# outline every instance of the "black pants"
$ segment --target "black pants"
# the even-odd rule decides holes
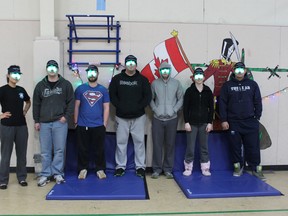
[[[105,132],[106,130],[104,126],[95,127],[91,128],[92,127],[87,127],[77,126],[77,133],[78,155],[78,171],[81,171],[83,169],[89,169],[89,164],[91,156],[92,157],[91,161],[95,163],[95,168],[96,172],[100,170],[106,170],[105,150],[104,146],[105,142]]]
[[[15,142],[15,146],[17,162],[16,173],[18,181],[26,180],[27,175],[26,162],[27,164],[26,156],[27,152],[28,130],[27,125],[21,126],[7,126],[1,125],[1,150],[0,173],[0,184],[8,184],[9,180],[10,163],[11,155],[13,150],[14,144]]]
[[[229,122],[230,129],[229,130],[229,136],[231,147],[232,162],[235,163],[239,162],[243,167],[244,162],[243,156],[244,154],[245,160],[252,169],[255,170],[257,165],[259,165],[261,160],[260,155],[259,131],[259,123],[257,119],[251,119],[241,122]],[[242,144],[243,146],[243,152],[242,149]]]

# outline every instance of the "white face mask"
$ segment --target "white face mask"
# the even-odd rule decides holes
[[[125,63],[125,64],[127,67],[130,66],[136,66],[136,62],[132,60],[130,60]]]
[[[15,80],[19,81],[21,77],[21,74],[17,73],[11,73],[10,76],[12,78]]]
[[[97,71],[95,70],[88,70],[87,73],[87,78],[96,77],[97,77]]]
[[[58,69],[56,66],[51,65],[47,67],[47,71],[50,73],[57,73]]]
[[[204,79],[204,75],[200,74],[196,74],[194,77],[194,80],[203,80]]]
[[[160,73],[163,75],[168,74],[166,75],[170,75],[171,69],[169,68],[162,68],[161,70],[160,68]]]
[[[235,74],[244,74],[245,70],[244,68],[237,68],[233,71],[235,71]]]

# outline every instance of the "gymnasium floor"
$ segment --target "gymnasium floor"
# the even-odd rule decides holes
[[[193,199],[187,199],[174,180],[167,179],[163,176],[156,180],[151,178],[151,173],[146,174],[147,183],[150,200],[124,200],[82,201],[73,201],[45,200],[46,195],[51,189],[55,183],[51,183],[41,188],[37,187],[37,182],[34,174],[29,174],[28,180],[29,186],[25,188],[19,186],[14,173],[10,173],[10,181],[7,190],[0,190],[0,215],[80,215],[151,215],[242,215],[264,215],[274,215],[278,216],[283,215],[288,215],[288,171],[265,171],[264,173],[267,178],[267,183],[282,192],[283,196],[259,197],[229,198]]]

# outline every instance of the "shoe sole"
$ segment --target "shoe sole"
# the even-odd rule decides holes
[[[144,175],[137,173],[136,172],[136,176],[143,178],[144,178]]]
[[[234,178],[235,177],[239,177],[243,175],[243,173],[239,174],[235,174],[233,173]]]
[[[1,185],[0,188],[2,190],[6,190],[7,189],[7,185]]]
[[[116,174],[113,176],[117,177],[121,177],[125,174]]]
[[[264,176],[262,177],[254,173],[252,173],[252,175],[258,178],[263,181],[266,181],[267,180]]]
[[[37,183],[38,187],[42,187],[46,185],[51,181],[49,180],[46,181],[42,184],[38,184]]]
[[[115,177],[120,177],[124,175],[125,174],[125,170],[123,173],[119,174],[114,174]]]
[[[29,184],[25,181],[21,182],[19,182],[19,185],[23,187],[29,186],[27,185]]]

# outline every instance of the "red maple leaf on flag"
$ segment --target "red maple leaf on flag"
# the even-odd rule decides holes
[[[159,78],[160,76],[159,69],[158,69],[163,62],[167,62],[168,64],[168,59],[163,60],[162,58],[161,61],[158,57],[156,58],[155,54],[154,57],[154,61],[155,63],[154,64],[156,67],[154,74],[156,76]]]

